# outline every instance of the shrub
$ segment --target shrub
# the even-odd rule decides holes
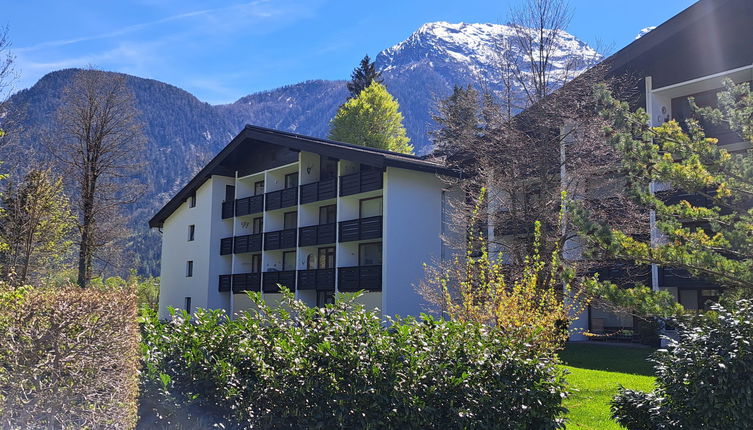
[[[720,305],[714,305],[711,312],[678,322],[679,340],[671,342],[667,350],[659,350],[653,358],[657,376],[657,389],[651,393],[640,393],[623,389],[613,402],[613,415],[616,420],[630,429],[669,428],[698,428],[721,429],[744,428],[753,421],[753,343],[753,301],[739,299],[734,309],[730,310]]]
[[[258,308],[230,321],[221,312],[198,310],[193,317],[178,312],[169,323],[160,322],[153,312],[144,317],[145,400],[158,410],[149,417],[163,416],[172,423],[196,422],[197,427],[220,423],[226,427],[283,428],[561,428],[563,378],[552,357],[527,348],[527,344],[481,324],[438,320],[428,317],[391,321],[387,329],[378,313],[365,310],[350,298],[324,308],[310,308],[287,293],[281,307],[269,309],[257,295],[251,294]]]
[[[125,289],[109,290],[87,289],[72,287],[55,289],[26,287],[16,290],[3,285],[0,289],[0,400],[0,428],[84,428],[121,429],[135,427],[138,389],[138,327],[134,293]]]

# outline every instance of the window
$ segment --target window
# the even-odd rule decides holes
[[[262,217],[258,217],[253,219],[252,230],[252,234],[259,234],[263,232],[263,219]]]
[[[264,180],[255,182],[254,187],[254,195],[260,195],[264,193]]]
[[[335,247],[326,247],[318,249],[318,269],[329,269],[335,267]]]
[[[359,217],[362,218],[377,216],[382,216],[382,197],[375,197],[377,198],[361,199],[359,202]]]
[[[382,265],[382,242],[372,243],[360,244],[359,249],[359,266]]]
[[[296,172],[297,173],[293,173],[285,175],[285,188],[293,188],[298,187],[298,173]]]
[[[191,194],[189,198],[189,207],[191,208],[196,207],[196,196],[195,192]]]
[[[319,210],[319,225],[327,224],[336,223],[336,205],[328,205],[326,206],[321,206]]]
[[[193,261],[187,261],[186,270],[186,277],[192,277],[193,275]]]
[[[295,212],[288,212],[284,214],[284,229],[296,229],[297,227],[297,212],[293,211]]]
[[[337,176],[338,160],[328,157],[320,156],[320,180],[326,180],[335,178]]]
[[[253,254],[251,258],[251,273],[257,273],[261,272],[261,268],[262,256],[261,254]]]
[[[296,251],[288,251],[283,253],[283,264],[282,271],[290,271],[295,270],[296,266]]]
[[[235,200],[235,186],[230,185],[226,185],[225,190],[225,200],[226,202]]]
[[[327,304],[335,304],[335,297],[334,292],[330,291],[317,291],[317,307],[323,307]]]
[[[195,237],[195,225],[189,225],[188,228],[188,241],[194,241]]]
[[[185,310],[189,313],[191,313],[191,297],[185,297],[184,302],[184,306]]]

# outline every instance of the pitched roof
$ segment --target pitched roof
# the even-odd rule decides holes
[[[324,139],[250,125],[246,125],[243,130],[204,167],[171,199],[148,221],[151,228],[161,227],[164,221],[168,217],[207,180],[213,175],[234,176],[235,171],[222,164],[238,150],[255,142],[259,142],[287,147],[292,150],[310,152],[334,158],[348,160],[380,168],[393,167],[456,177],[460,175],[440,163],[420,156],[402,154],[384,150]]]

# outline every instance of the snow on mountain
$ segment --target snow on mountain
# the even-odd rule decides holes
[[[640,30],[640,32],[636,35],[635,40],[636,40],[642,37],[649,32],[655,29],[657,27],[655,26],[650,26]]]

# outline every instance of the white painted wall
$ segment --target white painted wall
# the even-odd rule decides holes
[[[234,183],[234,178],[214,176],[201,185],[196,193],[196,206],[191,209],[186,201],[169,217],[165,220],[162,233],[161,285],[159,310],[162,318],[168,317],[167,307],[184,308],[185,298],[191,297],[193,311],[199,307],[229,309],[229,295],[218,291],[217,287],[219,274],[230,273],[230,259],[219,256],[220,238],[232,235],[232,222],[221,220],[221,203],[224,198],[225,185]],[[196,226],[194,241],[188,241],[188,227],[191,223]],[[193,261],[193,277],[186,277],[186,261]]]
[[[442,208],[442,192],[444,184],[433,174],[389,167],[385,173],[383,247],[383,274],[382,309],[386,315],[417,315],[426,309],[424,301],[415,289],[424,277],[424,263],[431,264],[441,258]]]

